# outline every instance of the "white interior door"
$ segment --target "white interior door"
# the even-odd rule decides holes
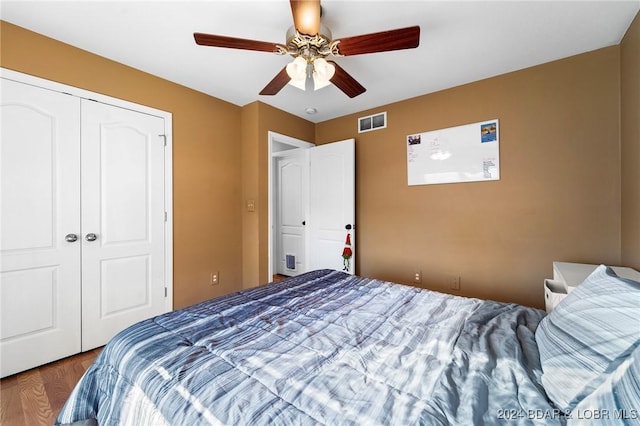
[[[276,273],[291,276],[305,272],[305,228],[307,173],[307,159],[304,148],[280,152],[276,162],[276,231]]]
[[[343,141],[321,145],[309,149],[309,188],[308,192],[309,202],[309,213],[307,222],[308,240],[308,254],[307,261],[309,270],[327,268],[341,270],[353,274],[355,270],[355,139],[350,139]],[[347,232],[350,232],[351,247],[353,254],[349,262],[345,264],[342,254],[345,246]]]
[[[100,103],[82,100],[82,107],[82,263],[82,350],[85,351],[104,344],[119,331],[136,322],[165,312],[164,255],[165,244],[164,225],[165,216],[164,199],[164,118],[154,116]]]
[[[1,83],[1,116],[0,165],[1,169],[0,244],[1,259],[0,268],[0,366],[2,377],[80,352],[80,194],[80,135],[79,130],[80,100],[75,97],[2,78]]]

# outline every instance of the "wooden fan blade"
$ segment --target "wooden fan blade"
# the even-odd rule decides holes
[[[293,17],[294,25],[298,32],[305,35],[314,36],[320,32],[320,17],[321,13],[320,2],[319,0],[290,0],[290,3]]]
[[[351,98],[353,98],[365,92],[367,90],[342,68],[338,64],[333,61],[326,61],[332,64],[335,68],[335,72],[333,76],[330,80],[331,82],[348,96]]]
[[[286,71],[286,67],[284,67],[262,90],[259,94],[262,95],[274,95],[278,93],[290,80],[290,78]]]
[[[346,56],[397,50],[414,48],[418,47],[420,39],[420,27],[416,26],[357,36],[343,38],[339,39],[337,47],[340,54]]]
[[[198,45],[218,47],[269,52],[277,52],[278,43],[273,43],[261,41],[224,36],[200,33],[194,33],[194,37],[195,41]]]

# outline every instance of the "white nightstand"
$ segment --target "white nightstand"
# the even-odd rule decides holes
[[[553,262],[553,279],[544,279],[545,307],[547,312],[551,312],[556,305],[588,277],[598,265],[594,264],[586,264],[562,262]],[[628,267],[617,267],[611,267],[619,277],[631,279],[640,282],[640,272]]]

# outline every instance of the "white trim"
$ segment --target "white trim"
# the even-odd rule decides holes
[[[315,144],[288,136],[277,133],[272,131],[268,131],[268,273],[267,282],[271,282],[272,280],[274,269],[273,260],[273,227],[274,213],[273,186],[274,182],[273,175],[273,168],[274,159],[277,155],[277,152],[274,152],[273,147],[274,143],[280,143],[296,147],[297,148],[309,148],[315,146]]]
[[[75,96],[80,98],[97,101],[106,104],[164,118],[166,142],[164,168],[165,166],[165,210],[166,214],[165,229],[165,286],[167,293],[165,300],[165,308],[167,312],[173,310],[173,221],[172,152],[172,113],[86,90],[27,74],[0,67],[0,77],[9,80]]]
[[[165,118],[173,116],[171,113],[143,105],[116,98],[98,93],[60,83],[23,73],[3,68],[0,68],[0,77],[26,84],[71,95],[85,99],[92,100],[111,105]],[[169,134],[166,138],[169,139]]]
[[[172,136],[173,132],[172,119],[172,113],[162,111],[164,119],[166,140],[165,153],[165,160],[164,164],[165,168],[165,190],[164,194],[165,198],[165,211],[166,215],[165,226],[165,286],[167,290],[165,301],[165,309],[168,313],[173,310],[173,166],[173,151]]]

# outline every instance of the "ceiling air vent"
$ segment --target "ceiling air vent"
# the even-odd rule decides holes
[[[386,112],[376,114],[359,118],[358,121],[358,133],[360,133],[386,128],[387,116]]]

